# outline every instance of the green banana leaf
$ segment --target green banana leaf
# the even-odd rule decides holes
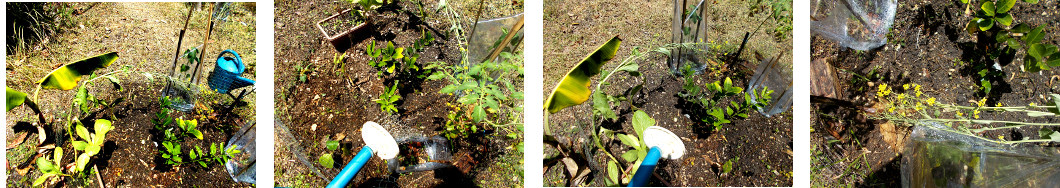
[[[15,108],[16,107],[21,106],[26,100],[26,98],[27,94],[16,90],[9,87],[7,87],[6,90],[6,101],[7,101],[6,105],[7,109],[5,110],[9,111]]]
[[[75,88],[83,75],[90,75],[96,70],[107,67],[113,63],[118,57],[117,52],[110,52],[68,64],[54,70],[45,77],[36,83],[45,89],[54,89],[69,90]]]
[[[565,108],[583,103],[588,100],[592,92],[589,88],[591,82],[590,77],[600,73],[603,65],[615,56],[620,46],[621,40],[617,35],[586,57],[577,65],[569,71],[552,92],[544,105],[550,113],[555,113]]]

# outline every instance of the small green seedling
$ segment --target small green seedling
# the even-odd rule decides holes
[[[373,100],[380,105],[380,110],[389,114],[397,113],[398,111],[395,104],[401,97],[397,90],[398,83],[396,81],[393,86],[386,89],[379,99]]]

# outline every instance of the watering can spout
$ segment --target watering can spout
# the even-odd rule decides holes
[[[237,77],[237,79],[233,82],[231,87],[234,88],[241,88],[246,86],[250,86],[255,84],[255,81],[248,78],[241,77]]]

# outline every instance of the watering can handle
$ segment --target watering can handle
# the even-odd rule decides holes
[[[365,165],[372,156],[373,152],[371,148],[365,145],[356,155],[339,173],[327,186],[327,188],[341,188],[346,187],[350,180],[352,180],[363,166]]]
[[[635,173],[632,179],[626,187],[641,187],[646,186],[649,179],[653,171],[656,166],[658,161],[661,157],[660,151],[658,147],[652,147],[649,151],[638,169]]]
[[[238,73],[242,73],[245,69],[245,65],[243,63],[239,54],[234,51],[230,49],[226,49],[219,54],[217,58],[220,59],[224,56],[224,54],[228,53],[232,54],[235,58],[236,66],[238,70],[237,71]]]

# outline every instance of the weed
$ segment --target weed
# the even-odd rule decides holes
[[[752,110],[759,108],[765,108],[770,103],[772,90],[765,88],[759,91],[753,91],[745,93],[743,89],[737,86],[733,86],[731,79],[726,77],[724,82],[718,81],[705,84],[706,92],[694,83],[690,67],[686,66],[684,69],[686,75],[682,93],[677,94],[684,100],[702,106],[706,115],[699,120],[712,125],[715,131],[720,131],[723,125],[730,123],[732,118],[747,118]],[[744,99],[742,103],[735,102],[737,100],[732,98],[729,105],[721,104],[721,100],[731,97],[739,96],[742,95]],[[755,95],[754,100],[750,95]]]

